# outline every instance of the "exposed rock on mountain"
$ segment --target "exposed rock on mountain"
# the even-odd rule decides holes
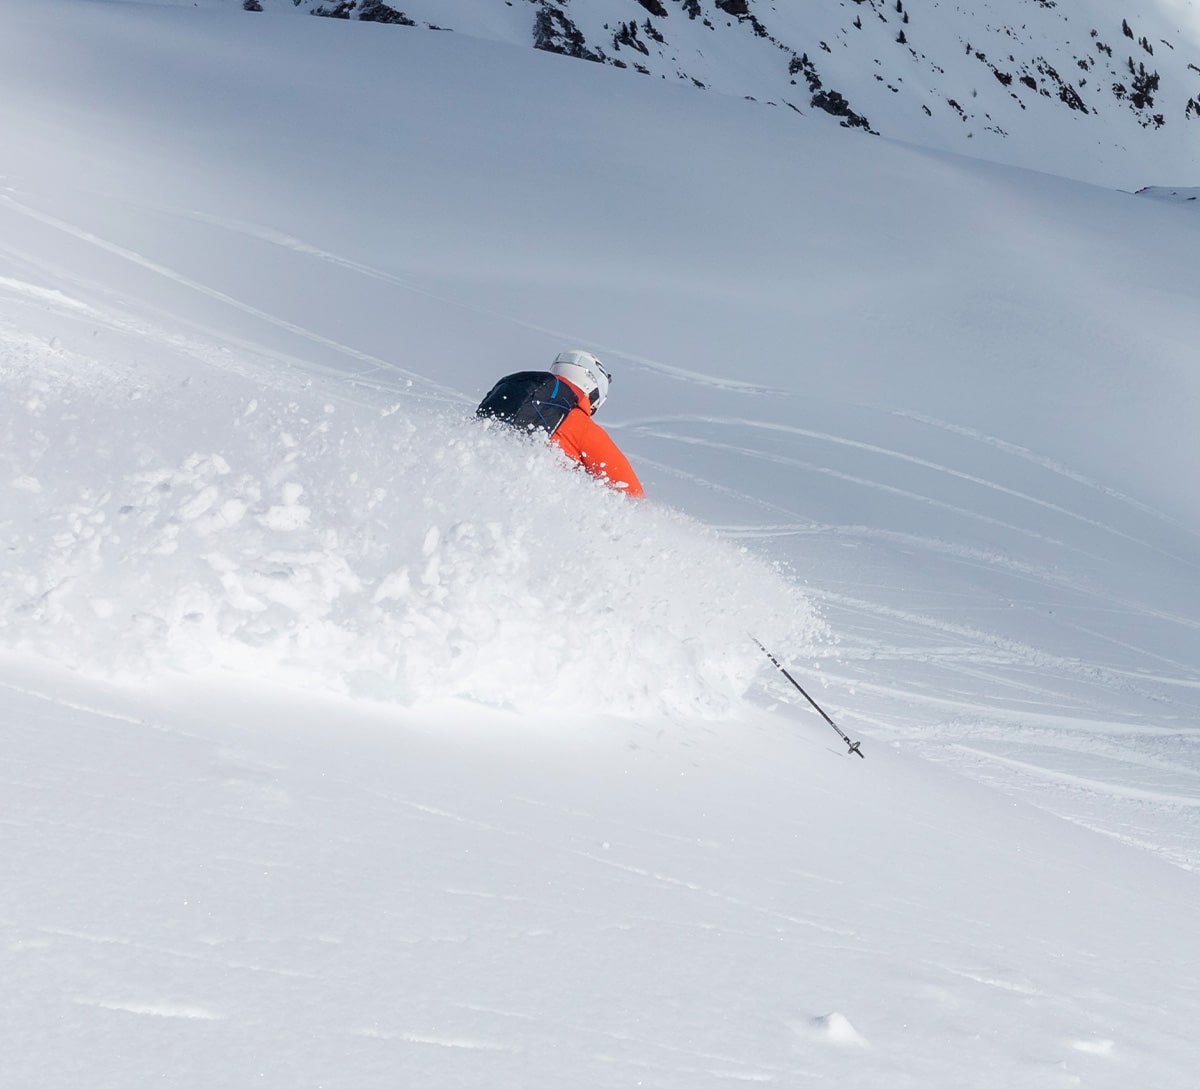
[[[820,0],[800,5],[774,0],[404,0],[403,12],[380,0],[330,0],[314,8],[297,0],[246,0],[246,8],[268,5],[336,17],[460,31],[704,88],[817,117],[828,115],[845,127],[1130,187],[1143,180],[1172,180],[1195,168],[1200,137],[1200,0],[1152,0],[1139,11],[1123,8],[1117,0],[1094,0],[1067,8],[1052,0],[1011,0],[1003,4],[982,1],[967,9],[942,0]]]

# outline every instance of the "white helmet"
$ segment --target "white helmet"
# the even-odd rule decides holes
[[[589,399],[593,413],[603,404],[607,397],[611,376],[596,357],[589,352],[578,350],[572,350],[560,353],[550,368],[551,372],[564,378],[575,386]]]

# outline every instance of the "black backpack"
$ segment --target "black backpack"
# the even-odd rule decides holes
[[[480,418],[492,418],[522,430],[544,430],[551,436],[578,402],[577,396],[568,384],[550,372],[529,371],[520,372],[501,378],[483,399],[475,413]]]

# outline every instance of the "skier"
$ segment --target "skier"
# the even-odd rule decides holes
[[[611,376],[595,356],[586,351],[570,350],[559,354],[548,372],[540,371],[519,372],[501,378],[478,406],[477,415],[484,418],[494,418],[515,427],[531,430],[544,430],[564,454],[609,486],[630,496],[643,497],[644,491],[630,463],[606,432],[591,417],[607,398]]]

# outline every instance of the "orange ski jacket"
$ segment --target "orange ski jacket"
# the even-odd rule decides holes
[[[565,379],[561,379],[575,392],[578,402],[554,432],[552,439],[567,456],[578,463],[590,474],[602,480],[609,486],[633,497],[644,497],[644,490],[630,463],[603,428],[592,419],[592,409],[589,399],[576,387]]]

